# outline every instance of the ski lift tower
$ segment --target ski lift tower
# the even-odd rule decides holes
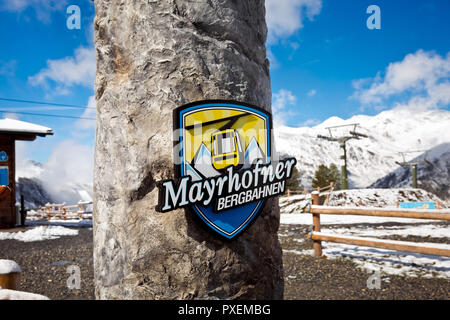
[[[401,154],[403,161],[401,162],[397,162],[395,163],[403,167],[411,167],[412,175],[412,188],[417,188],[417,166],[423,164],[432,165],[430,166],[435,166],[435,164],[427,160],[427,155],[429,151],[430,150],[417,150],[413,151],[399,152]],[[423,160],[411,161],[406,161],[406,155],[413,153],[424,153],[424,156]]]
[[[357,123],[353,124],[328,127],[326,128],[329,132],[329,136],[318,135],[317,138],[318,138],[333,142],[338,142],[342,150],[342,154],[340,158],[342,160],[341,169],[341,186],[344,190],[348,189],[347,161],[346,146],[347,141],[354,139],[368,138],[368,136],[361,133],[356,132],[356,128],[360,125]],[[343,128],[346,127],[351,127],[347,135],[341,136],[333,136],[332,129]]]

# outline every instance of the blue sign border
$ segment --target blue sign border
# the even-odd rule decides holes
[[[241,221],[239,227],[230,232],[233,227],[222,221],[214,221],[208,218],[219,215],[213,212],[212,206],[206,207],[198,205],[191,205],[187,208],[192,210],[210,230],[214,231],[215,233],[228,240],[234,239],[239,235],[254,222],[264,206],[266,200],[264,199],[252,203],[230,209],[222,212],[220,216],[224,215],[233,216],[237,221],[240,217]],[[184,160],[183,153],[184,130],[180,130],[183,126],[183,116],[189,112],[206,108],[214,107],[221,108],[225,107],[248,111],[258,114],[266,120],[267,159],[270,163],[271,157],[271,141],[272,119],[270,113],[256,106],[231,100],[207,100],[203,101],[199,101],[184,105],[174,110],[174,126],[175,132],[179,132],[179,136],[174,138],[174,145],[180,145],[179,153],[173,156]],[[179,179],[184,176],[184,164],[183,161],[179,165],[175,165],[177,175]],[[247,212],[246,216],[242,217],[242,211]],[[174,152],[178,151],[174,147]]]

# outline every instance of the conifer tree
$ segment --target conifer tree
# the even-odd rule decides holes
[[[332,182],[334,182],[334,190],[336,190],[340,189],[340,173],[337,167],[333,162],[328,168],[326,165],[321,164],[317,169],[315,172],[314,177],[312,181],[312,187],[315,188],[322,188],[328,186]]]

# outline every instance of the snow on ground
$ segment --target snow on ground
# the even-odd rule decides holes
[[[387,189],[377,189],[359,189],[335,191],[330,194],[329,205],[336,206],[343,206],[356,205],[372,207],[395,207],[398,202],[440,202],[444,209],[446,206],[442,199],[433,194],[422,189],[405,188]]]
[[[397,251],[329,242],[322,242],[323,254],[331,259],[342,258],[350,258],[360,268],[371,272],[378,271],[386,275],[398,275],[411,277],[438,278],[450,279],[450,257],[443,257]],[[407,236],[415,236],[439,238],[443,238],[448,241],[450,237],[450,225],[437,223],[433,220],[403,219],[398,218],[340,215],[321,215],[321,232],[341,235],[380,238],[394,235]],[[312,214],[281,214],[281,224],[312,225]],[[313,250],[289,250],[283,252],[306,255],[313,255]],[[425,246],[429,246],[450,248],[450,245],[430,243],[419,243]],[[380,225],[380,223],[395,222],[395,226]],[[299,234],[299,240],[304,241]],[[338,227],[332,225],[345,225]]]
[[[379,217],[369,216],[343,215],[334,215],[324,214],[320,216],[320,221],[321,225],[340,224],[372,224],[393,222],[401,224],[420,224],[427,223],[436,222],[436,220],[430,220],[402,218]],[[280,214],[280,223],[285,224],[301,224],[305,225],[307,224],[312,225],[312,214],[304,213],[298,214]]]
[[[45,219],[40,219],[42,220],[26,220],[26,226],[60,226],[64,227],[83,228],[87,227],[90,228],[93,226],[92,219],[72,219],[68,220],[58,219],[52,219],[49,221]]]
[[[287,197],[280,197],[279,200],[280,211],[283,213],[299,213],[303,212],[306,207],[310,204],[311,200],[311,198],[309,194],[307,195],[298,195]]]
[[[406,237],[409,236],[414,236],[427,237],[431,236],[434,238],[446,238],[450,236],[450,225],[428,224],[418,224],[420,225],[408,226],[376,226],[369,228],[322,228],[322,232],[332,231],[332,233],[352,236],[375,237],[381,237],[392,236],[397,235]]]
[[[333,191],[330,195],[328,204],[332,206],[353,206],[358,205],[364,207],[396,208],[397,202],[440,202],[442,208],[448,208],[447,204],[442,201],[439,197],[431,193],[421,189],[404,188],[390,189],[377,189],[357,189]],[[302,195],[304,194],[287,197],[280,197],[280,209],[282,213],[302,213],[311,200],[310,194]]]
[[[66,228],[61,226],[36,226],[38,227],[22,232],[0,232],[0,240],[16,240],[26,242],[42,241],[45,240],[57,239],[62,236],[74,236],[78,235],[78,230]]]
[[[334,259],[341,257],[351,258],[353,262],[357,264],[362,269],[370,271],[379,271],[385,274],[407,276],[409,277],[438,278],[450,279],[450,257],[444,257],[432,256],[420,254],[382,249],[356,246],[329,242],[323,243],[323,254],[328,257]],[[443,247],[439,243],[434,246]],[[446,248],[450,248],[447,244]]]
[[[37,294],[19,291],[3,289],[0,289],[0,300],[49,300],[49,298],[45,296]]]

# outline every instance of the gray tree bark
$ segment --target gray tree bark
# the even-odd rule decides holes
[[[278,198],[268,200],[263,211],[250,228],[232,242],[224,242],[202,229],[189,213],[182,209],[162,214],[154,211],[159,196],[155,181],[174,178],[172,152],[172,113],[174,108],[190,102],[207,99],[230,99],[251,103],[270,110],[271,100],[269,71],[265,48],[266,33],[264,0],[167,0],[163,1],[139,0],[95,0],[95,41],[97,56],[96,96],[98,112],[95,152],[94,205],[94,258],[96,297],[102,299],[281,299],[283,295],[283,275],[280,244],[277,235],[279,224]]]

